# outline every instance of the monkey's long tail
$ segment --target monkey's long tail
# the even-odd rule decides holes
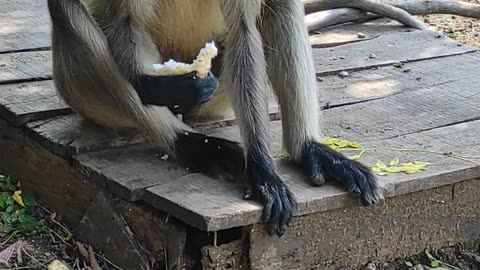
[[[166,108],[144,106],[135,90],[128,80],[122,75],[113,58],[106,37],[80,0],[48,0],[48,5],[52,22],[52,42],[54,79],[57,91],[74,110],[86,118],[101,125],[114,128],[125,127],[135,127],[170,152],[178,133],[190,129],[180,121]]]

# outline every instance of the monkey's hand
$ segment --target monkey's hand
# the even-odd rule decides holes
[[[383,198],[381,190],[375,177],[368,168],[359,162],[348,159],[343,155],[336,151],[331,149],[327,146],[316,142],[307,142],[304,146],[301,163],[306,171],[312,185],[317,186],[322,186],[326,179],[338,180],[344,183],[349,191],[360,196],[361,200],[364,205],[369,205],[380,202]]]
[[[166,76],[153,76],[145,75],[139,76],[133,84],[143,104],[148,105],[167,106],[174,114],[180,114],[187,113],[195,107],[200,105],[210,100],[218,86],[218,79],[210,72],[206,77],[202,78],[195,77],[193,73],[184,75]]]
[[[273,161],[268,161],[260,155],[253,157],[251,154],[247,161],[247,176],[250,183],[250,187],[246,191],[244,199],[255,199],[261,202],[263,206],[263,213],[262,218],[265,223],[267,233],[271,235],[276,234],[280,237],[284,234],[286,228],[293,218],[293,214],[296,208],[296,201],[287,186],[282,181],[275,171]]]

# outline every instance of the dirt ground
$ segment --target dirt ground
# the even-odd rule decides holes
[[[91,250],[88,254],[88,245],[77,244],[67,228],[60,224],[56,219],[55,214],[40,206],[33,206],[27,210],[29,215],[38,221],[38,225],[30,230],[19,232],[5,231],[0,220],[0,270],[7,269],[47,269],[50,264],[56,260],[60,260],[73,269],[122,269],[109,262],[102,255]],[[433,257],[430,258],[424,253],[408,258],[404,258],[389,262],[372,262],[361,269],[368,270],[401,270],[406,269],[427,270],[434,266],[439,270],[450,269],[475,270],[480,269],[480,243],[466,247],[459,245],[431,252]],[[444,15],[430,15],[421,17],[427,23],[435,27],[437,31],[451,38],[475,47],[480,48],[480,20],[463,18],[458,16]],[[13,195],[14,189],[6,187],[0,180],[0,191],[6,194]],[[18,212],[22,208],[15,204],[9,211]],[[480,0],[467,0],[467,1],[480,4]],[[5,219],[5,213],[0,211],[0,217]],[[90,259],[93,252],[96,259]],[[55,269],[65,269],[63,268],[51,268]]]
[[[480,48],[480,20],[449,15],[430,15],[426,16],[422,16],[423,21],[428,24],[435,27],[435,31],[440,32],[453,39],[474,47]],[[464,1],[473,3],[480,4],[480,0],[464,0]]]

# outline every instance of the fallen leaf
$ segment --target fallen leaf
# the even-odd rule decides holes
[[[62,262],[58,260],[53,260],[48,266],[48,270],[70,270],[70,269],[67,265]]]
[[[12,194],[12,199],[16,202],[23,207],[25,207],[25,205],[21,196],[22,191],[15,191],[13,195]]]
[[[393,159],[389,162],[390,167],[391,166],[394,166],[400,163],[399,158],[395,158]]]

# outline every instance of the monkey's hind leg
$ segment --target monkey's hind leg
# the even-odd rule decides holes
[[[262,28],[262,35],[264,39],[268,72],[274,90],[279,98],[282,114],[283,136],[283,143],[290,156],[304,168],[312,184],[319,186],[324,184],[326,178],[335,179],[343,182],[349,191],[360,196],[364,204],[371,204],[379,202],[383,197],[376,179],[369,169],[358,162],[349,160],[341,154],[318,142],[321,134],[320,125],[320,112],[317,99],[315,73],[311,47],[308,41],[308,33],[303,21],[304,15],[304,10],[301,0],[267,0],[263,9]]]
[[[227,36],[225,40],[226,51],[224,61],[224,76],[226,89],[230,90],[234,109],[246,150],[246,170],[249,183],[251,187],[251,194],[246,194],[247,198],[251,195],[263,204],[263,219],[266,224],[266,228],[269,233],[281,236],[284,232],[287,224],[291,221],[296,205],[295,199],[288,188],[278,176],[275,165],[269,149],[269,139],[267,101],[267,81],[265,61],[262,44],[261,36],[256,24],[260,14],[262,0],[221,0],[221,6],[227,25]]]

